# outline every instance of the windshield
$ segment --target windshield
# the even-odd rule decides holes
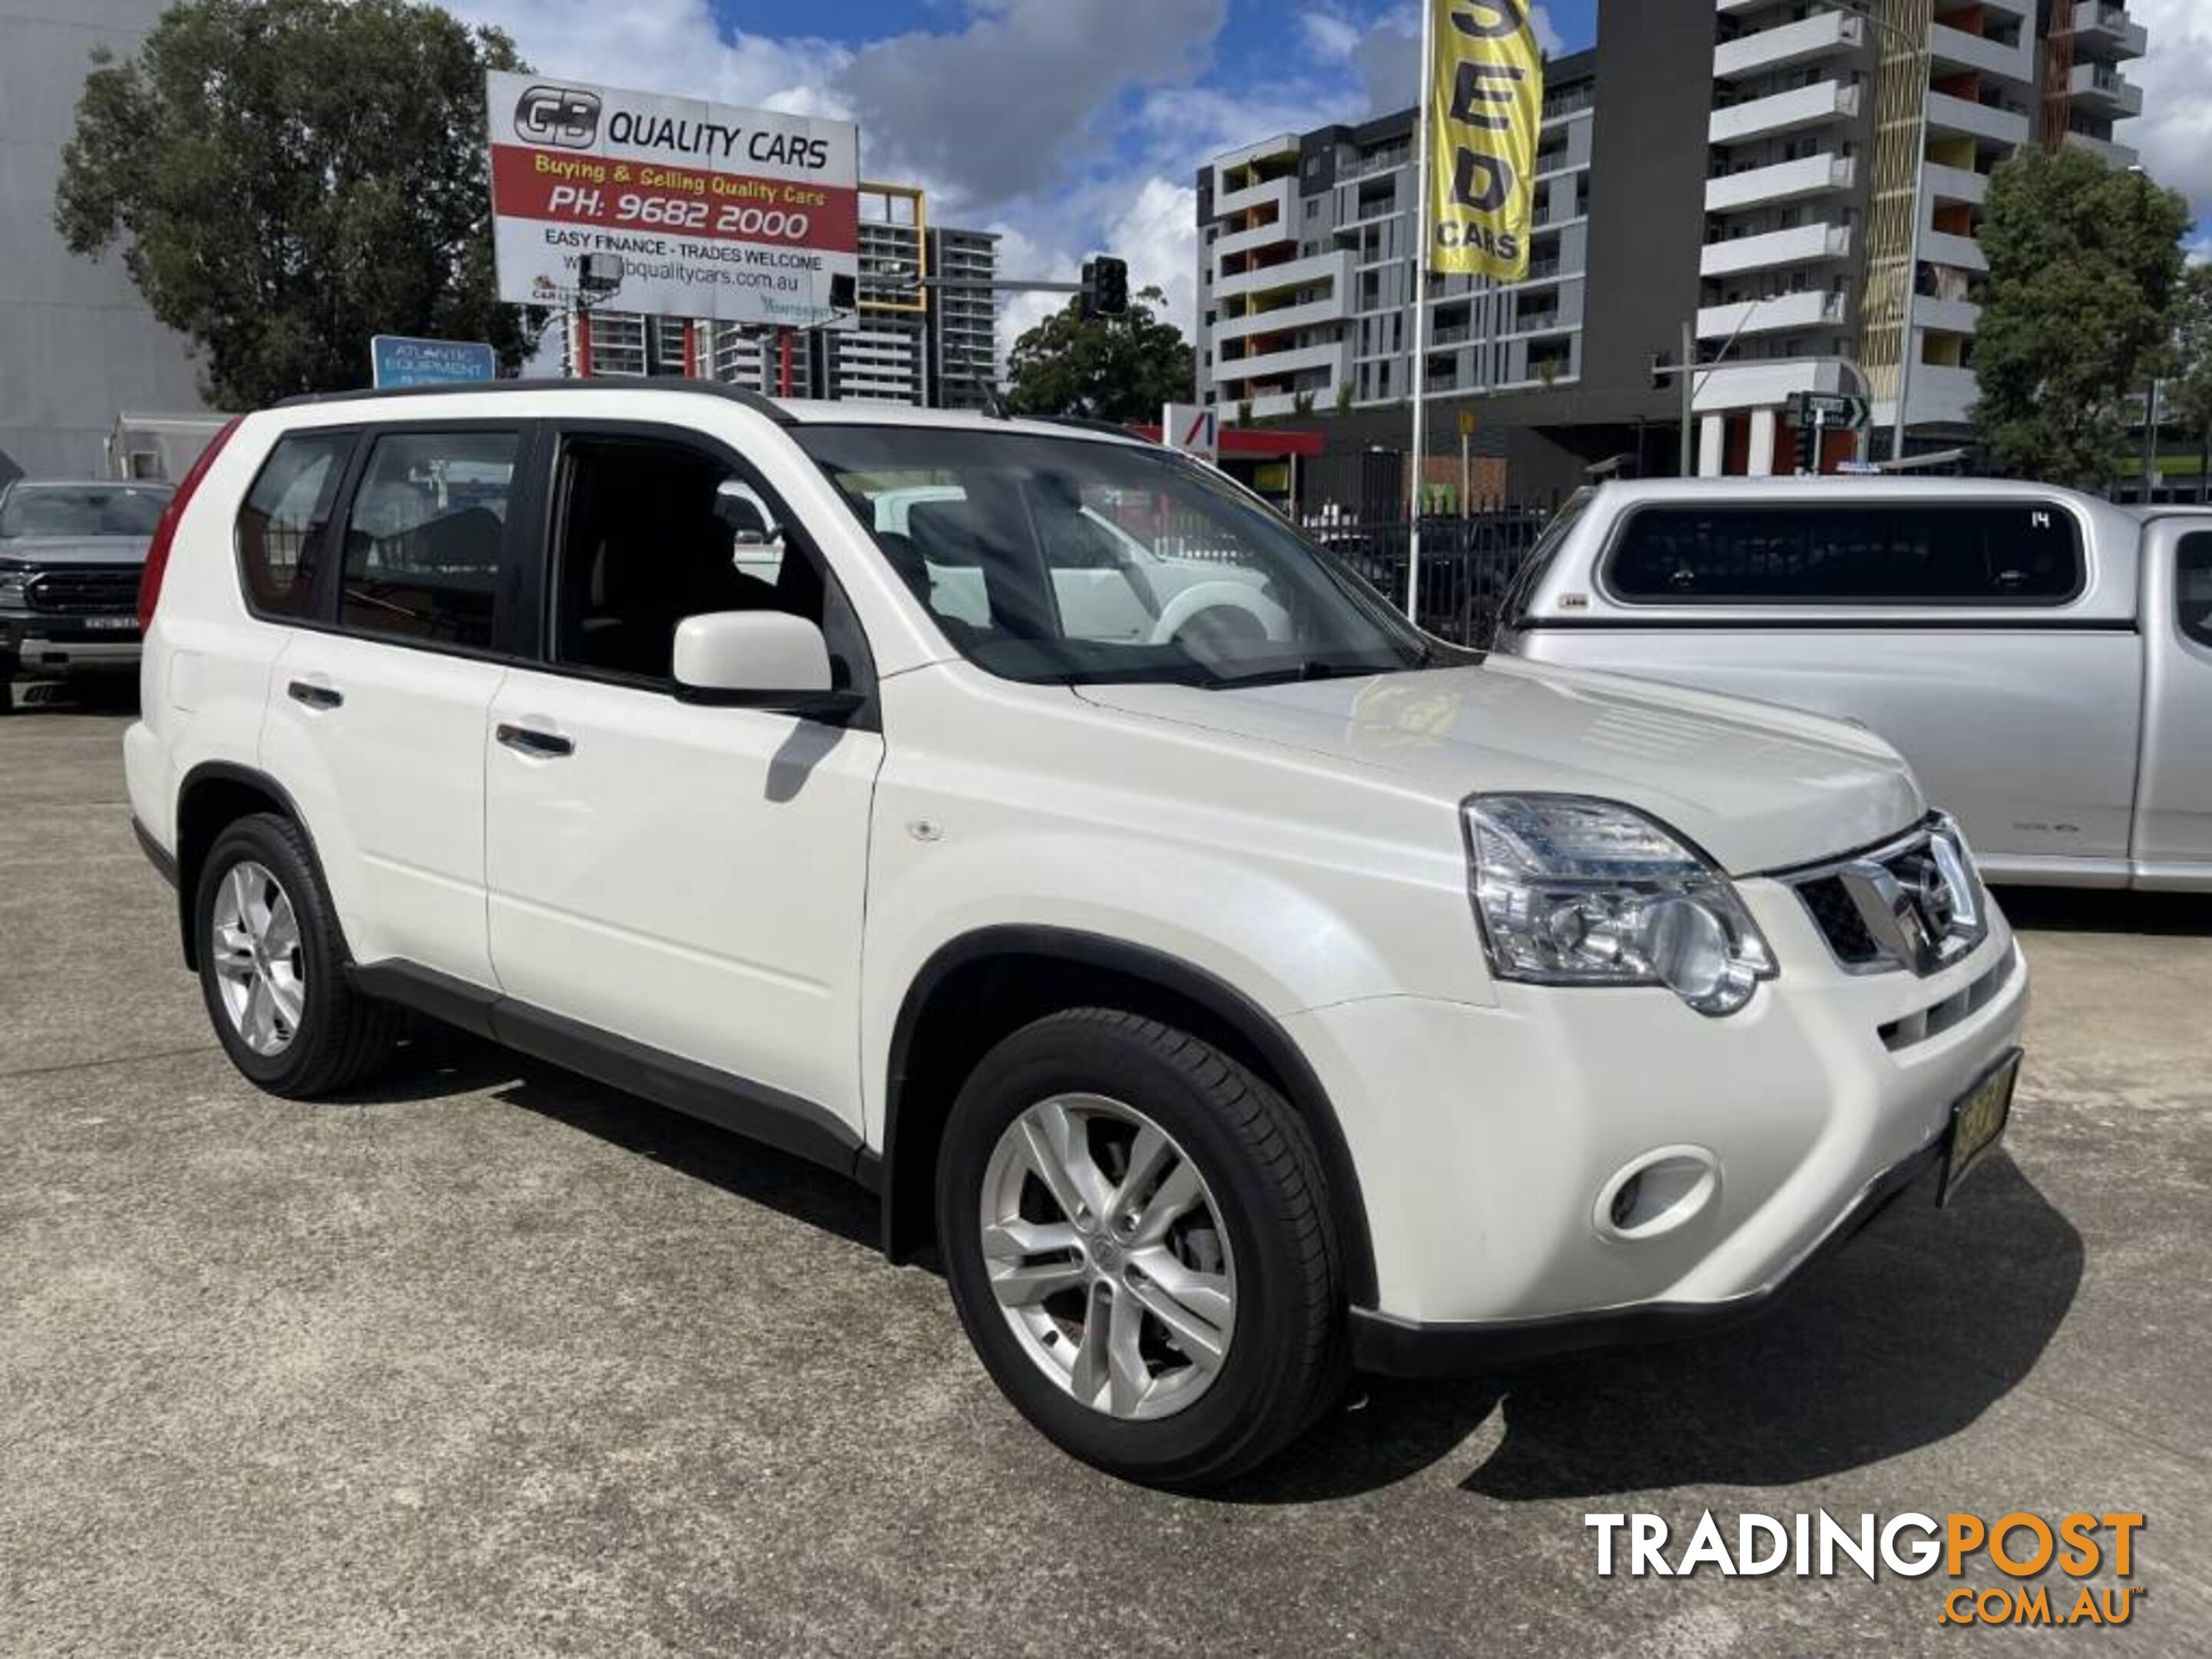
[[[1158,448],[1008,432],[861,426],[803,427],[793,434],[836,483],[891,564],[966,658],[1002,678],[1039,683],[1167,682],[1212,686],[1395,672],[1426,664],[1431,646],[1364,584],[1216,472]]]
[[[9,494],[0,511],[0,538],[38,537],[105,538],[150,538],[172,492],[167,487],[81,485],[21,485]]]

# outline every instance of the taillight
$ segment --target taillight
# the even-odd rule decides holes
[[[149,629],[160,596],[178,524],[187,507],[193,492],[243,417],[234,417],[220,429],[189,469],[158,520],[142,571],[137,602],[137,620],[142,634]]]

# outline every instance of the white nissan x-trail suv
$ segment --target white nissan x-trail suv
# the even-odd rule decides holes
[[[1068,1451],[1137,1480],[1188,1486],[1247,1470],[1299,1434],[1353,1369],[1424,1375],[1741,1317],[1923,1171],[1945,1191],[2004,1128],[2027,975],[1964,843],[1889,747],[1862,729],[1776,708],[1478,655],[1430,639],[1223,476],[1150,445],[1078,426],[765,399],[681,385],[541,385],[302,401],[234,422],[176,495],[149,559],[143,719],[126,738],[131,803],[148,854],[176,883],[183,945],[223,1046],[254,1084],[301,1098],[355,1088],[389,1051],[404,1012],[423,1012],[835,1168],[878,1192],[894,1259],[933,1243],[975,1349],[1012,1403]]]

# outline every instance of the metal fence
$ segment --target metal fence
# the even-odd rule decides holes
[[[1467,517],[1423,520],[1419,623],[1425,630],[1455,643],[1482,648],[1489,645],[1498,627],[1500,607],[1510,587],[1550,518],[1542,511],[1508,509]],[[1402,609],[1407,587],[1410,526],[1401,521],[1360,525],[1342,522],[1308,526],[1305,532]]]

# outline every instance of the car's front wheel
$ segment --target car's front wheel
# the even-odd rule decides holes
[[[1255,1467],[1300,1433],[1328,1403],[1341,1376],[1341,1279],[1324,1182],[1305,1125],[1276,1091],[1232,1058],[1189,1034],[1126,1012],[1084,1008],[1050,1015],[1008,1036],[976,1067],[953,1108],[939,1164],[937,1206],[941,1255],[963,1326],[995,1382],[1032,1423],[1072,1454],[1124,1478],[1172,1487],[1215,1484]]]
[[[242,818],[222,831],[203,866],[194,897],[197,953],[204,999],[218,1038],[240,1071],[262,1088],[288,1097],[309,1098],[341,1090],[362,1079],[387,1055],[398,1036],[398,1012],[360,995],[345,979],[345,950],[328,895],[306,836],[295,823],[264,813]]]

